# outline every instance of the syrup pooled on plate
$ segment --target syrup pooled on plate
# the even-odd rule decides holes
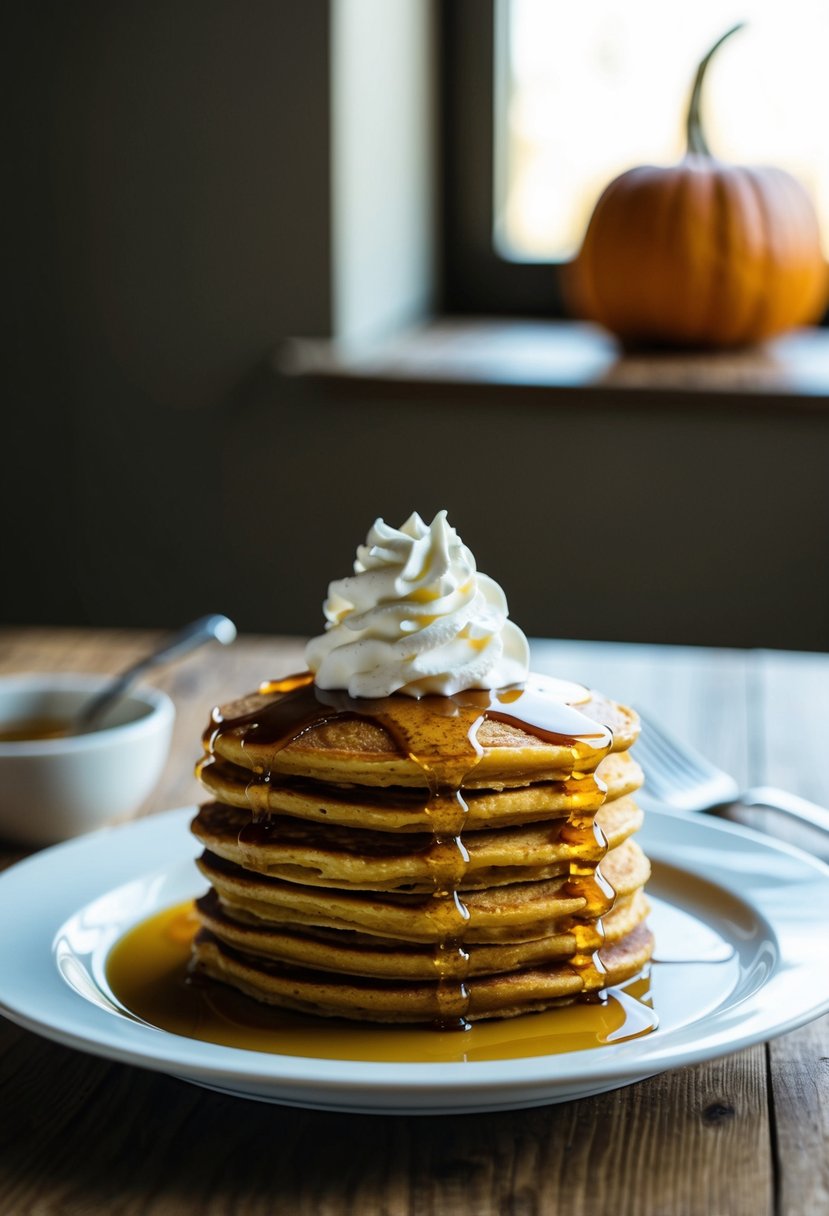
[[[187,979],[191,940],[198,926],[191,902],[161,911],[127,932],[111,950],[106,967],[107,980],[115,999],[142,1021],[173,1034],[231,1047],[284,1055],[379,1062],[440,1063],[517,1058],[580,1051],[640,1037],[654,1030],[658,1019],[648,1004],[649,980],[644,976],[589,1002],[575,1003],[521,1017],[475,1022],[464,1034],[299,1015],[272,1009],[224,985]]]
[[[266,841],[270,829],[268,814],[255,814],[272,776],[262,756],[272,757],[308,732],[338,720],[369,719],[384,729],[402,756],[416,763],[423,775],[424,793],[423,820],[432,837],[426,856],[434,889],[430,918],[437,928],[434,964],[436,977],[434,1023],[438,1029],[466,1028],[469,1005],[468,954],[463,945],[469,916],[462,894],[468,859],[463,833],[467,807],[462,791],[484,753],[477,734],[486,719],[504,723],[544,742],[565,749],[571,774],[591,773],[613,745],[610,729],[587,718],[573,705],[588,695],[577,686],[531,676],[525,685],[498,690],[470,690],[448,696],[353,698],[343,691],[318,689],[310,672],[262,684],[260,694],[273,698],[247,714],[226,718],[216,709],[204,737],[205,752],[212,756],[222,736],[231,732],[240,738],[242,748],[256,748],[257,761],[248,795],[254,814],[251,824],[241,830],[240,844]],[[598,952],[602,944],[601,918],[612,906],[616,896],[598,868],[608,844],[595,820],[595,812],[580,807],[558,825],[559,839],[567,845],[569,876],[563,893],[583,904],[563,928],[572,932],[577,947],[567,964],[585,988],[601,988],[604,971]]]

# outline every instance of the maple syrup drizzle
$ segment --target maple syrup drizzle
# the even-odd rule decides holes
[[[572,773],[591,773],[612,745],[612,733],[531,679],[526,685],[500,690],[469,690],[450,696],[351,698],[345,691],[318,689],[309,671],[260,685],[260,694],[275,697],[253,711],[227,719],[215,708],[202,743],[212,756],[223,733],[238,732],[243,748],[256,748],[269,762],[256,761],[247,794],[254,817],[238,836],[241,847],[266,841],[268,834],[267,793],[273,756],[309,731],[340,719],[372,719],[390,735],[400,753],[413,761],[423,773],[428,794],[422,813],[432,835],[425,855],[433,885],[431,916],[438,930],[434,959],[437,978],[435,1024],[437,1029],[468,1029],[468,955],[463,945],[469,914],[461,895],[468,859],[462,833],[468,808],[461,792],[484,753],[477,734],[486,719],[517,727],[543,741],[569,750]],[[600,986],[604,970],[598,955],[603,939],[600,919],[613,905],[614,892],[597,868],[608,846],[594,819],[595,811],[578,807],[559,830],[569,849],[569,872],[563,894],[584,900],[583,909],[567,923],[577,944],[569,965],[587,987]]]

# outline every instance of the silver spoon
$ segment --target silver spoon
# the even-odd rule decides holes
[[[146,671],[163,663],[182,656],[211,640],[216,640],[225,645],[232,643],[238,633],[234,624],[228,617],[218,614],[213,614],[199,618],[168,637],[158,649],[115,676],[109,684],[83,707],[75,719],[74,733],[85,733],[94,730],[98,721],[110,706]]]

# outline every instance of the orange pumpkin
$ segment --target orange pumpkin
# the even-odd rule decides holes
[[[821,317],[827,298],[827,268],[821,250],[818,220],[807,192],[797,180],[781,169],[737,166],[718,161],[710,154],[700,121],[700,97],[706,69],[717,48],[741,26],[736,26],[721,38],[699,64],[687,116],[688,151],[674,167],[643,166],[629,170],[610,183],[596,204],[579,254],[569,269],[568,296],[576,314],[599,322],[627,343],[694,347],[726,347],[758,341]]]

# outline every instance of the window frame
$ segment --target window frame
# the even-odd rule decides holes
[[[562,289],[562,262],[512,261],[499,254],[494,241],[495,119],[496,91],[495,60],[497,0],[451,0],[441,6],[441,111],[443,116],[441,153],[443,308],[446,313],[515,315],[554,317],[567,316]]]

